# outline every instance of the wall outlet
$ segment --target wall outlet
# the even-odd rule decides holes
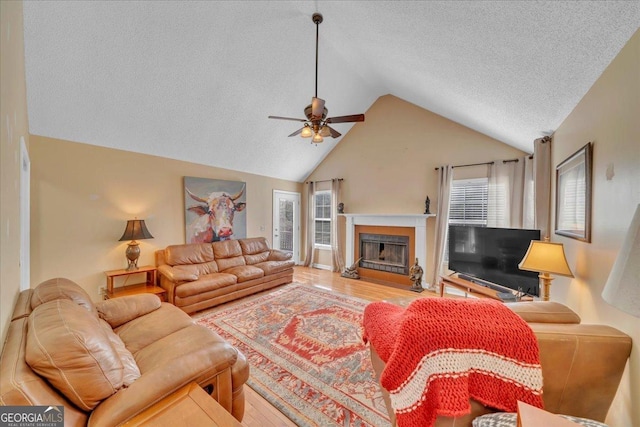
[[[106,287],[104,286],[100,287],[99,288],[99,295],[101,296],[105,296],[106,294]]]

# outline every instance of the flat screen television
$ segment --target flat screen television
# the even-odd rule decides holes
[[[519,270],[518,265],[523,258],[529,246],[531,240],[540,240],[540,230],[516,229],[452,225],[449,228],[449,269],[454,271],[467,278],[474,278],[500,285],[507,288],[530,295],[540,296],[538,272]]]

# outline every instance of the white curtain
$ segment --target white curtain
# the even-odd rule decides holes
[[[308,203],[306,224],[307,228],[306,249],[306,254],[304,262],[304,266],[313,266],[315,252],[314,248],[315,236],[315,183],[309,181],[307,189],[307,199]]]
[[[551,137],[547,136],[534,140],[534,181],[535,219],[534,228],[541,230],[541,238],[550,237],[551,211],[551,175],[552,171],[551,160]]]
[[[448,165],[439,167],[438,172],[438,192],[437,197],[438,203],[436,211],[436,220],[435,231],[433,272],[430,283],[430,288],[435,290],[440,282],[440,277],[443,272],[443,263],[445,258],[448,230],[451,191],[453,174],[453,168]]]
[[[495,161],[491,166],[489,175],[487,225],[491,227],[514,228],[525,228],[534,226],[532,219],[533,215],[533,164],[529,161],[528,156],[512,161]]]
[[[535,172],[534,168],[535,164],[533,156],[526,156],[524,159],[524,182],[523,205],[522,228],[527,229],[535,229]]]
[[[342,272],[344,269],[344,264],[340,242],[341,242],[340,229],[338,225],[337,207],[340,199],[340,179],[334,178],[331,182],[331,239],[332,261],[332,268],[334,272]]]

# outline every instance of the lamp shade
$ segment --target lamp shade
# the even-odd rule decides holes
[[[128,220],[125,230],[122,236],[119,241],[148,239],[153,238],[153,237],[146,227],[144,220],[133,219],[135,220]]]
[[[603,299],[615,307],[623,311],[636,317],[640,317],[640,203],[637,207],[629,228],[620,251],[615,261],[604,288],[602,294]]]
[[[570,277],[574,277],[567,262],[562,243],[554,243],[546,241],[540,241],[532,240],[528,249],[523,259],[518,265],[520,269],[544,273],[548,273]]]

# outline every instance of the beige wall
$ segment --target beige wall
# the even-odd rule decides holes
[[[22,1],[0,1],[0,8],[0,121],[0,172],[1,176],[0,185],[0,325],[3,343],[14,303],[18,295],[20,283],[20,201],[19,197],[20,185],[20,141],[23,137],[28,148],[29,144],[24,55]]]
[[[631,335],[634,341],[631,359],[616,398],[608,416],[608,424],[614,426],[640,426],[640,320],[624,313],[606,303],[601,297],[601,293],[640,198],[640,30],[632,38],[554,134],[552,154],[554,166],[573,153],[589,141],[593,142],[593,162],[592,243],[586,243],[552,234],[552,240],[564,243],[569,263],[575,275],[574,279],[559,277],[554,280],[551,292],[552,299],[564,302],[580,314],[584,322],[609,324]]]
[[[342,183],[342,199],[347,213],[424,213],[426,195],[431,198],[431,213],[435,212],[437,204],[437,176],[436,167],[447,164],[458,165],[521,157],[525,153],[438,115],[391,95],[379,97],[366,113],[366,121],[355,125],[337,146],[329,154],[310,176],[309,180],[324,180],[336,177],[345,179]],[[432,243],[435,219],[428,219],[428,265],[425,269],[427,278],[431,277],[433,252]],[[487,166],[454,169],[454,177],[487,176]],[[317,262],[330,265],[330,257],[327,251],[318,251]],[[341,222],[344,237],[344,218]]]
[[[136,217],[143,219],[154,238],[140,241],[141,253],[138,265],[154,264],[154,251],[172,244],[185,242],[184,198],[183,177],[189,176],[230,180],[246,182],[247,209],[242,214],[247,215],[247,236],[265,236],[271,242],[272,230],[272,204],[273,190],[300,191],[302,184],[153,156],[52,139],[31,135],[32,187],[32,256],[32,281],[34,285],[52,277],[66,276],[80,284],[97,300],[99,287],[105,285],[104,271],[126,267],[125,250],[128,242],[119,242],[127,220]]]

